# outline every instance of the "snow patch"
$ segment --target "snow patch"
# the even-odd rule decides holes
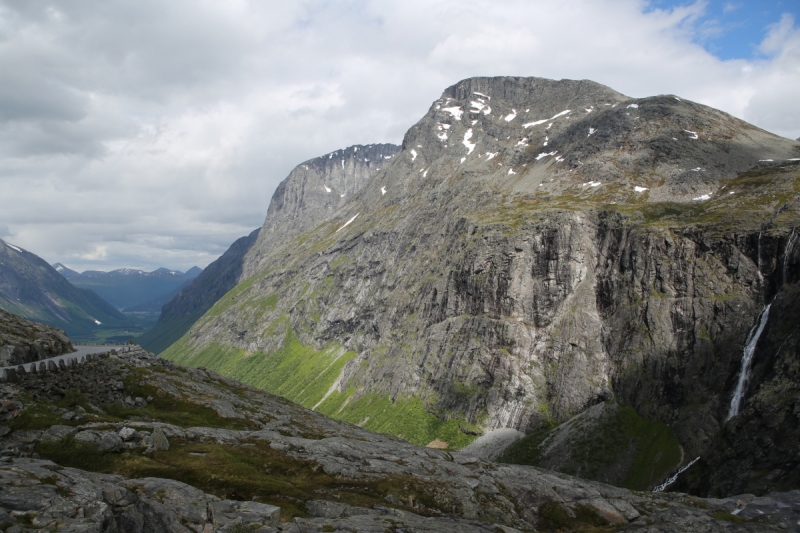
[[[102,324],[99,320],[95,319],[93,319],[95,324],[97,325],[101,325]]]
[[[20,248],[5,241],[3,241],[6,245],[16,251],[21,253],[23,251]]]
[[[417,155],[417,153],[416,151],[412,149],[411,151],[412,157],[412,162],[416,159]]]
[[[470,101],[470,105],[475,109],[470,109],[470,113],[478,113],[486,107],[486,104],[482,102],[478,101]]]
[[[490,99],[491,99],[491,97],[482,93],[475,91],[472,93],[485,98]]]
[[[512,108],[512,113],[508,115],[505,117],[505,121],[509,122],[516,118],[517,114],[516,110]]]
[[[426,177],[427,175],[427,173],[429,169],[426,169],[423,173],[423,177]]]
[[[538,120],[527,124],[523,124],[523,128],[526,128],[538,125],[547,122],[551,121],[559,117],[567,114],[571,112],[571,110],[566,110],[559,113],[548,119]]]
[[[705,201],[710,199],[712,193],[709,193],[705,194],[695,198],[693,198],[693,201]]]
[[[601,182],[597,181],[590,181],[582,184],[582,186],[597,187],[601,185]]]
[[[354,148],[354,152],[357,152],[358,148],[357,146],[355,147]]]
[[[460,164],[463,164],[465,162],[466,158],[467,157],[462,157],[460,161]]]
[[[361,213],[357,213],[356,215],[349,220],[342,226],[338,229],[335,231],[337,232],[341,231],[343,229],[353,222],[359,215]]]
[[[593,128],[590,127],[589,130],[589,132],[587,136],[588,137],[595,133],[597,130]]]
[[[381,187],[381,191],[382,195],[385,195],[386,193],[387,192],[385,187]]]
[[[555,151],[548,153],[544,153],[544,152],[537,155],[536,159],[537,161],[545,157],[550,156],[557,154],[557,151]]]
[[[696,132],[695,132],[688,130],[682,130],[692,135],[690,138],[695,140],[699,138]]]
[[[631,108],[638,109],[638,104],[631,104],[627,106],[627,108]]]
[[[759,160],[759,162],[772,162],[775,160],[771,159],[762,159],[764,160]]]
[[[516,146],[520,146],[527,145],[528,141],[528,138],[524,138],[522,139],[516,143]],[[546,146],[546,143],[545,144]]]
[[[701,167],[697,167],[692,169],[689,171],[696,172],[705,172],[705,170]]]
[[[514,169],[510,169],[509,168],[508,175],[517,174],[512,170]]]
[[[446,107],[441,110],[449,113],[457,120],[461,120],[462,114],[463,116],[463,111],[460,107],[455,106],[451,107]]]
[[[391,156],[384,156],[384,160],[385,159],[387,160],[392,158],[394,156],[389,155]]]
[[[648,188],[647,187],[635,186],[634,188],[635,192],[643,192],[648,190]]]
[[[493,158],[498,155],[499,152],[491,153],[492,152],[488,152],[486,153],[487,157],[487,161],[491,160]]]
[[[475,143],[470,143],[469,140],[473,136],[473,132],[471,128],[466,131],[464,135],[464,141],[463,139],[462,143],[468,150],[468,155],[472,153],[476,145]]]
[[[333,192],[332,191],[327,185],[323,185],[327,193]]]

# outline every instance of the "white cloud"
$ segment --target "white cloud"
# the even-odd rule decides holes
[[[562,0],[424,0],[301,1],[295,2],[110,0],[103,3],[0,0],[0,227],[15,242],[53,262],[59,260],[76,269],[206,265],[231,243],[262,223],[273,188],[298,162],[355,143],[398,142],[447,86],[472,75],[505,75],[592,79],[632,96],[672,93],[722,109],[766,129],[795,139],[800,133],[800,106],[792,90],[800,85],[800,33],[789,14],[773,25],[760,46],[761,59],[722,61],[692,42],[706,4],[697,2],[671,10],[650,10],[643,0]]]

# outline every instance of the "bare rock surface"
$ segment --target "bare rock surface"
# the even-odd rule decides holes
[[[62,330],[45,324],[28,320],[0,309],[0,367],[23,364],[59,355],[73,351],[73,347],[69,339]]]
[[[89,361],[79,367],[48,372],[71,384],[64,393],[39,391],[39,400],[31,400],[34,385],[47,387],[46,373],[21,374],[15,382],[0,384],[3,404],[15,407],[3,416],[13,430],[0,440],[0,520],[34,530],[147,532],[151,531],[230,531],[244,523],[260,531],[472,531],[579,530],[597,526],[609,531],[791,531],[800,516],[800,492],[706,500],[677,493],[659,494],[631,491],[532,467],[496,464],[468,454],[423,448],[331,419],[286,400],[203,369],[180,367],[135,348]],[[87,406],[80,419],[57,424],[60,403],[69,398]],[[98,399],[98,386],[114,384],[123,382],[96,411],[82,397]],[[153,395],[146,405],[128,407],[124,400],[146,383]],[[212,406],[225,401],[240,418],[221,418]],[[277,487],[262,500],[259,487],[276,483]],[[211,425],[191,425],[191,421],[200,412]],[[160,476],[120,476],[121,472],[152,472]],[[241,484],[247,475],[260,476],[254,485]],[[258,466],[254,475],[247,465]]]
[[[500,77],[466,79],[446,89],[405,136],[402,150],[333,213],[293,239],[256,243],[246,257],[245,278],[163,355],[185,365],[202,365],[253,383],[292,367],[272,389],[327,414],[412,439],[463,444],[494,429],[511,428],[528,434],[566,421],[612,396],[647,420],[668,426],[689,459],[709,453],[726,434],[729,407],[741,368],[743,348],[764,307],[800,281],[797,223],[800,217],[800,143],[771,134],[720,111],[669,94],[633,99],[589,80]],[[781,344],[758,344],[753,360],[768,363],[749,384],[745,401],[765,400],[757,412],[783,411],[788,423],[762,426],[762,436],[782,446],[759,446],[765,471],[777,473],[738,487],[740,492],[796,489],[797,449],[787,437],[798,424],[797,403],[767,392],[790,386],[774,355]],[[350,354],[337,372],[326,371],[334,364],[278,366],[300,350]],[[439,434],[424,434],[425,425],[398,427],[410,402],[418,402],[433,424],[450,425]],[[727,458],[726,473],[748,468],[746,444],[756,438],[757,419]],[[784,324],[776,338],[783,341],[800,323],[797,315],[776,306],[769,320]],[[366,413],[377,397],[386,402],[386,410]],[[283,391],[282,384],[292,379],[304,385]]]

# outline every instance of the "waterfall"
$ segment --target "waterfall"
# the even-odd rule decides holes
[[[793,228],[787,243],[784,253],[782,274],[782,278],[783,284],[787,284],[787,273],[788,261],[794,246],[797,240],[797,235],[795,232],[796,228]]]
[[[743,349],[742,365],[737,385],[731,401],[730,408],[726,421],[739,414],[744,398],[748,381],[753,357],[757,343],[765,327],[768,320],[769,311],[771,304],[768,304],[762,311],[758,318],[756,325],[749,332],[744,350]]]
[[[697,457],[676,472],[675,474],[660,485],[654,488],[652,492],[661,492],[667,487],[675,482],[680,474],[684,472],[696,462],[701,458]]]

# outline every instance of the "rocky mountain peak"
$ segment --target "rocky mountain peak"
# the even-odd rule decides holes
[[[700,202],[732,191],[725,189],[726,182],[749,169],[771,164],[786,164],[800,157],[800,144],[767,132],[717,110],[670,95],[632,99],[594,82],[501,77],[467,79],[447,89],[418,123],[408,131],[397,159],[409,185],[399,188],[405,197],[408,187],[427,189],[447,179],[448,183],[471,176],[480,176],[480,182],[528,198],[570,195],[582,201],[600,204],[677,201]],[[379,177],[370,191],[370,203],[374,203],[382,186],[398,185],[396,173],[387,168],[384,181]]]
[[[278,186],[271,199],[264,224],[258,237],[258,242],[253,246],[251,256],[245,263],[245,275],[255,272],[253,265],[258,263],[263,254],[274,246],[276,239],[280,241],[311,228],[334,213],[342,205],[349,201],[374,175],[385,167],[401,148],[392,144],[371,144],[367,145],[355,145],[314,158],[296,166]]]

